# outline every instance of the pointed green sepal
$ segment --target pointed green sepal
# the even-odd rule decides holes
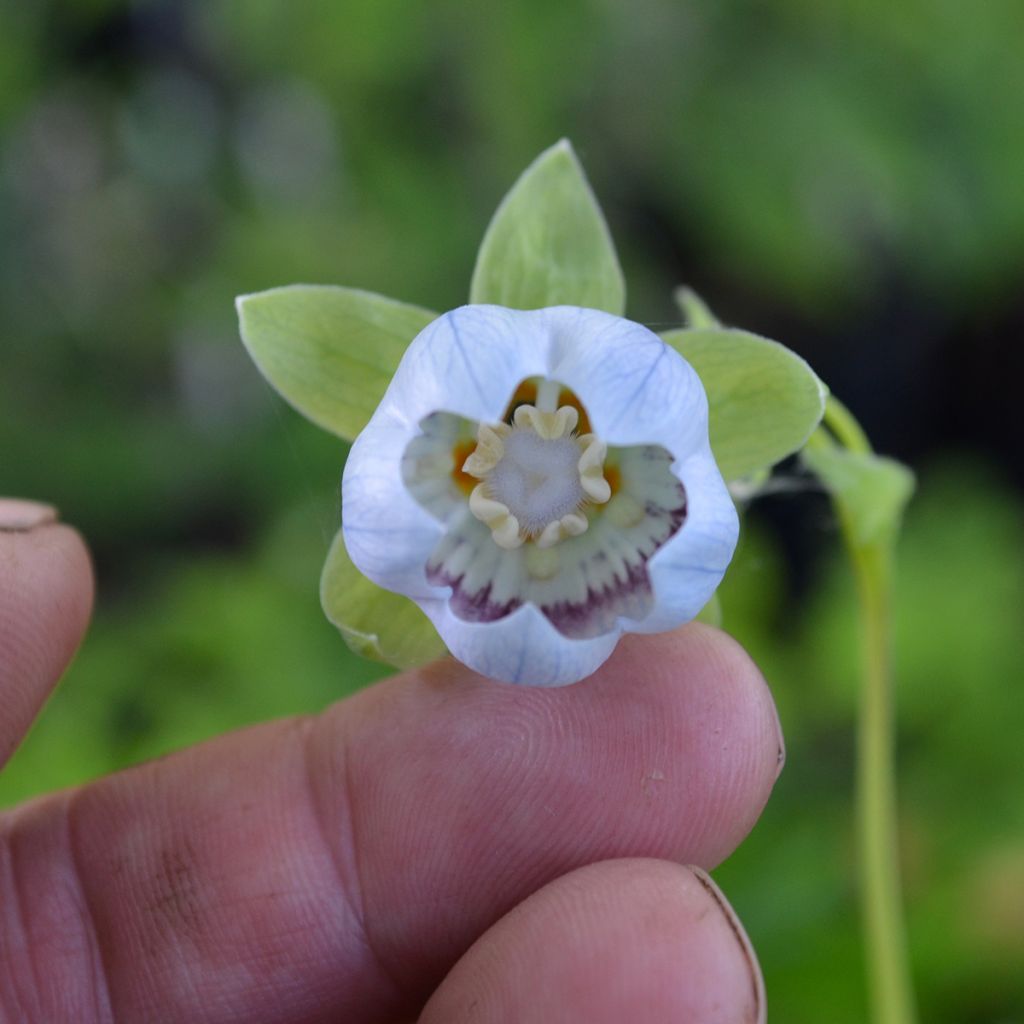
[[[730,482],[768,468],[801,448],[823,417],[827,388],[803,359],[779,343],[740,330],[716,328],[670,330],[660,336],[691,363],[705,387],[709,404],[709,425],[712,450],[724,478]]]
[[[541,154],[520,177],[498,207],[481,244],[471,284],[470,302],[495,304],[518,309],[532,309],[560,305],[586,306],[622,316],[625,306],[625,283],[607,224],[570,143],[564,139]]]
[[[339,630],[349,648],[359,655],[403,669],[416,667],[446,655],[446,648],[429,620],[412,600],[379,587],[363,576],[351,561],[345,548],[343,534],[339,531],[331,546],[322,572],[320,588],[321,602],[326,616]]]
[[[350,441],[366,424],[383,395],[400,360],[412,339],[436,317],[436,313],[369,292],[337,286],[293,285],[239,297],[236,301],[243,342],[263,376],[289,403],[317,425]]]

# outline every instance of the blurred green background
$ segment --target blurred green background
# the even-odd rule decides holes
[[[572,137],[608,215],[630,283],[630,316],[657,327],[676,322],[669,290],[682,281],[695,286],[725,320],[777,338],[805,355],[866,425],[878,447],[913,464],[921,477],[901,553],[897,624],[903,848],[914,970],[927,1022],[1024,1022],[1024,678],[1024,467],[1019,416],[1024,316],[1024,6],[1017,0],[840,3],[634,0],[403,3],[398,0],[0,2],[0,492],[52,499],[91,541],[101,589],[94,627],[75,665],[0,783],[0,804],[96,775],[253,720],[320,707],[383,673],[351,656],[319,611],[318,570],[337,524],[343,446],[302,421],[265,387],[237,340],[233,295],[295,281],[348,283],[442,310],[463,303],[477,244],[494,207],[521,168],[562,134]],[[763,502],[748,515],[742,550],[724,588],[725,624],[756,654],[773,686],[789,741],[789,764],[753,837],[717,872],[761,952],[773,1020],[849,1024],[865,1019],[850,809],[856,635],[851,587],[826,500],[798,485]]]

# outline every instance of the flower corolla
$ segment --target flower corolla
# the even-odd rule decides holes
[[[680,355],[644,326],[598,310],[564,306],[526,311],[470,304],[438,317],[412,341],[375,413],[352,447],[344,472],[342,522],[346,551],[362,573],[382,587],[406,595],[421,606],[454,656],[483,675],[506,682],[545,686],[567,685],[588,676],[607,659],[623,632],[651,633],[669,630],[695,617],[715,591],[735,550],[738,516],[709,447],[707,399],[697,374]]]

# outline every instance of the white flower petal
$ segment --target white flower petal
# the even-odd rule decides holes
[[[594,433],[607,445],[661,444],[677,459],[684,460],[706,443],[708,424],[707,400],[699,378],[691,366],[655,334],[643,326],[603,312],[569,307],[555,307],[529,315],[543,316],[550,340],[548,375],[573,390],[585,405]]]
[[[577,682],[596,671],[610,655],[619,637],[619,630],[589,639],[571,639],[558,632],[536,607],[530,604],[523,605],[511,614],[493,622],[468,622],[456,616],[445,601],[418,601],[454,656],[480,674],[509,683],[546,687],[562,686]]]
[[[659,632],[674,628],[694,618],[705,605],[719,585],[731,559],[738,539],[739,523],[736,509],[708,446],[703,451],[687,459],[676,471],[686,490],[687,502],[686,518],[681,528],[650,560],[648,568],[655,596],[654,608],[646,618],[630,628],[638,632]]]
[[[393,415],[416,423],[432,412],[445,411],[487,423],[499,420],[516,385],[528,377],[543,376],[570,387],[583,401],[595,433],[608,445],[661,444],[681,461],[700,449],[707,436],[707,400],[697,374],[677,352],[644,326],[597,310],[568,307],[523,311],[485,305],[459,307],[435,320],[412,341],[378,410],[390,410]]]
[[[455,446],[472,438],[471,422],[451,414],[438,412],[421,421],[421,431],[407,445],[402,458],[402,479],[417,502],[427,510],[434,518],[443,523],[461,515],[465,508],[465,495],[457,485],[453,474],[458,470],[455,457]]]
[[[416,598],[436,596],[444,591],[430,585],[425,574],[426,561],[442,535],[443,527],[427,510],[417,503],[403,482],[401,468],[402,454],[417,429],[389,418],[379,410],[353,444],[345,465],[342,486],[342,526],[346,549],[353,562],[362,573],[380,586]]]
[[[464,306],[442,315],[426,327],[410,344],[374,417],[382,413],[392,415],[414,425],[437,410],[454,413],[476,421],[492,423],[500,419],[516,385],[525,378],[545,373],[548,336],[541,319],[529,313],[492,306]]]

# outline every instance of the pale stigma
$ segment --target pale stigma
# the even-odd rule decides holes
[[[604,504],[611,496],[611,487],[603,474],[607,446],[592,434],[577,436],[574,431],[580,419],[576,408],[566,405],[549,412],[524,403],[515,409],[512,424],[480,425],[476,448],[463,463],[462,471],[480,480],[469,497],[470,512],[490,528],[495,544],[510,550],[532,540],[538,548],[549,548],[567,538],[583,534],[590,524],[585,511],[590,503]]]

